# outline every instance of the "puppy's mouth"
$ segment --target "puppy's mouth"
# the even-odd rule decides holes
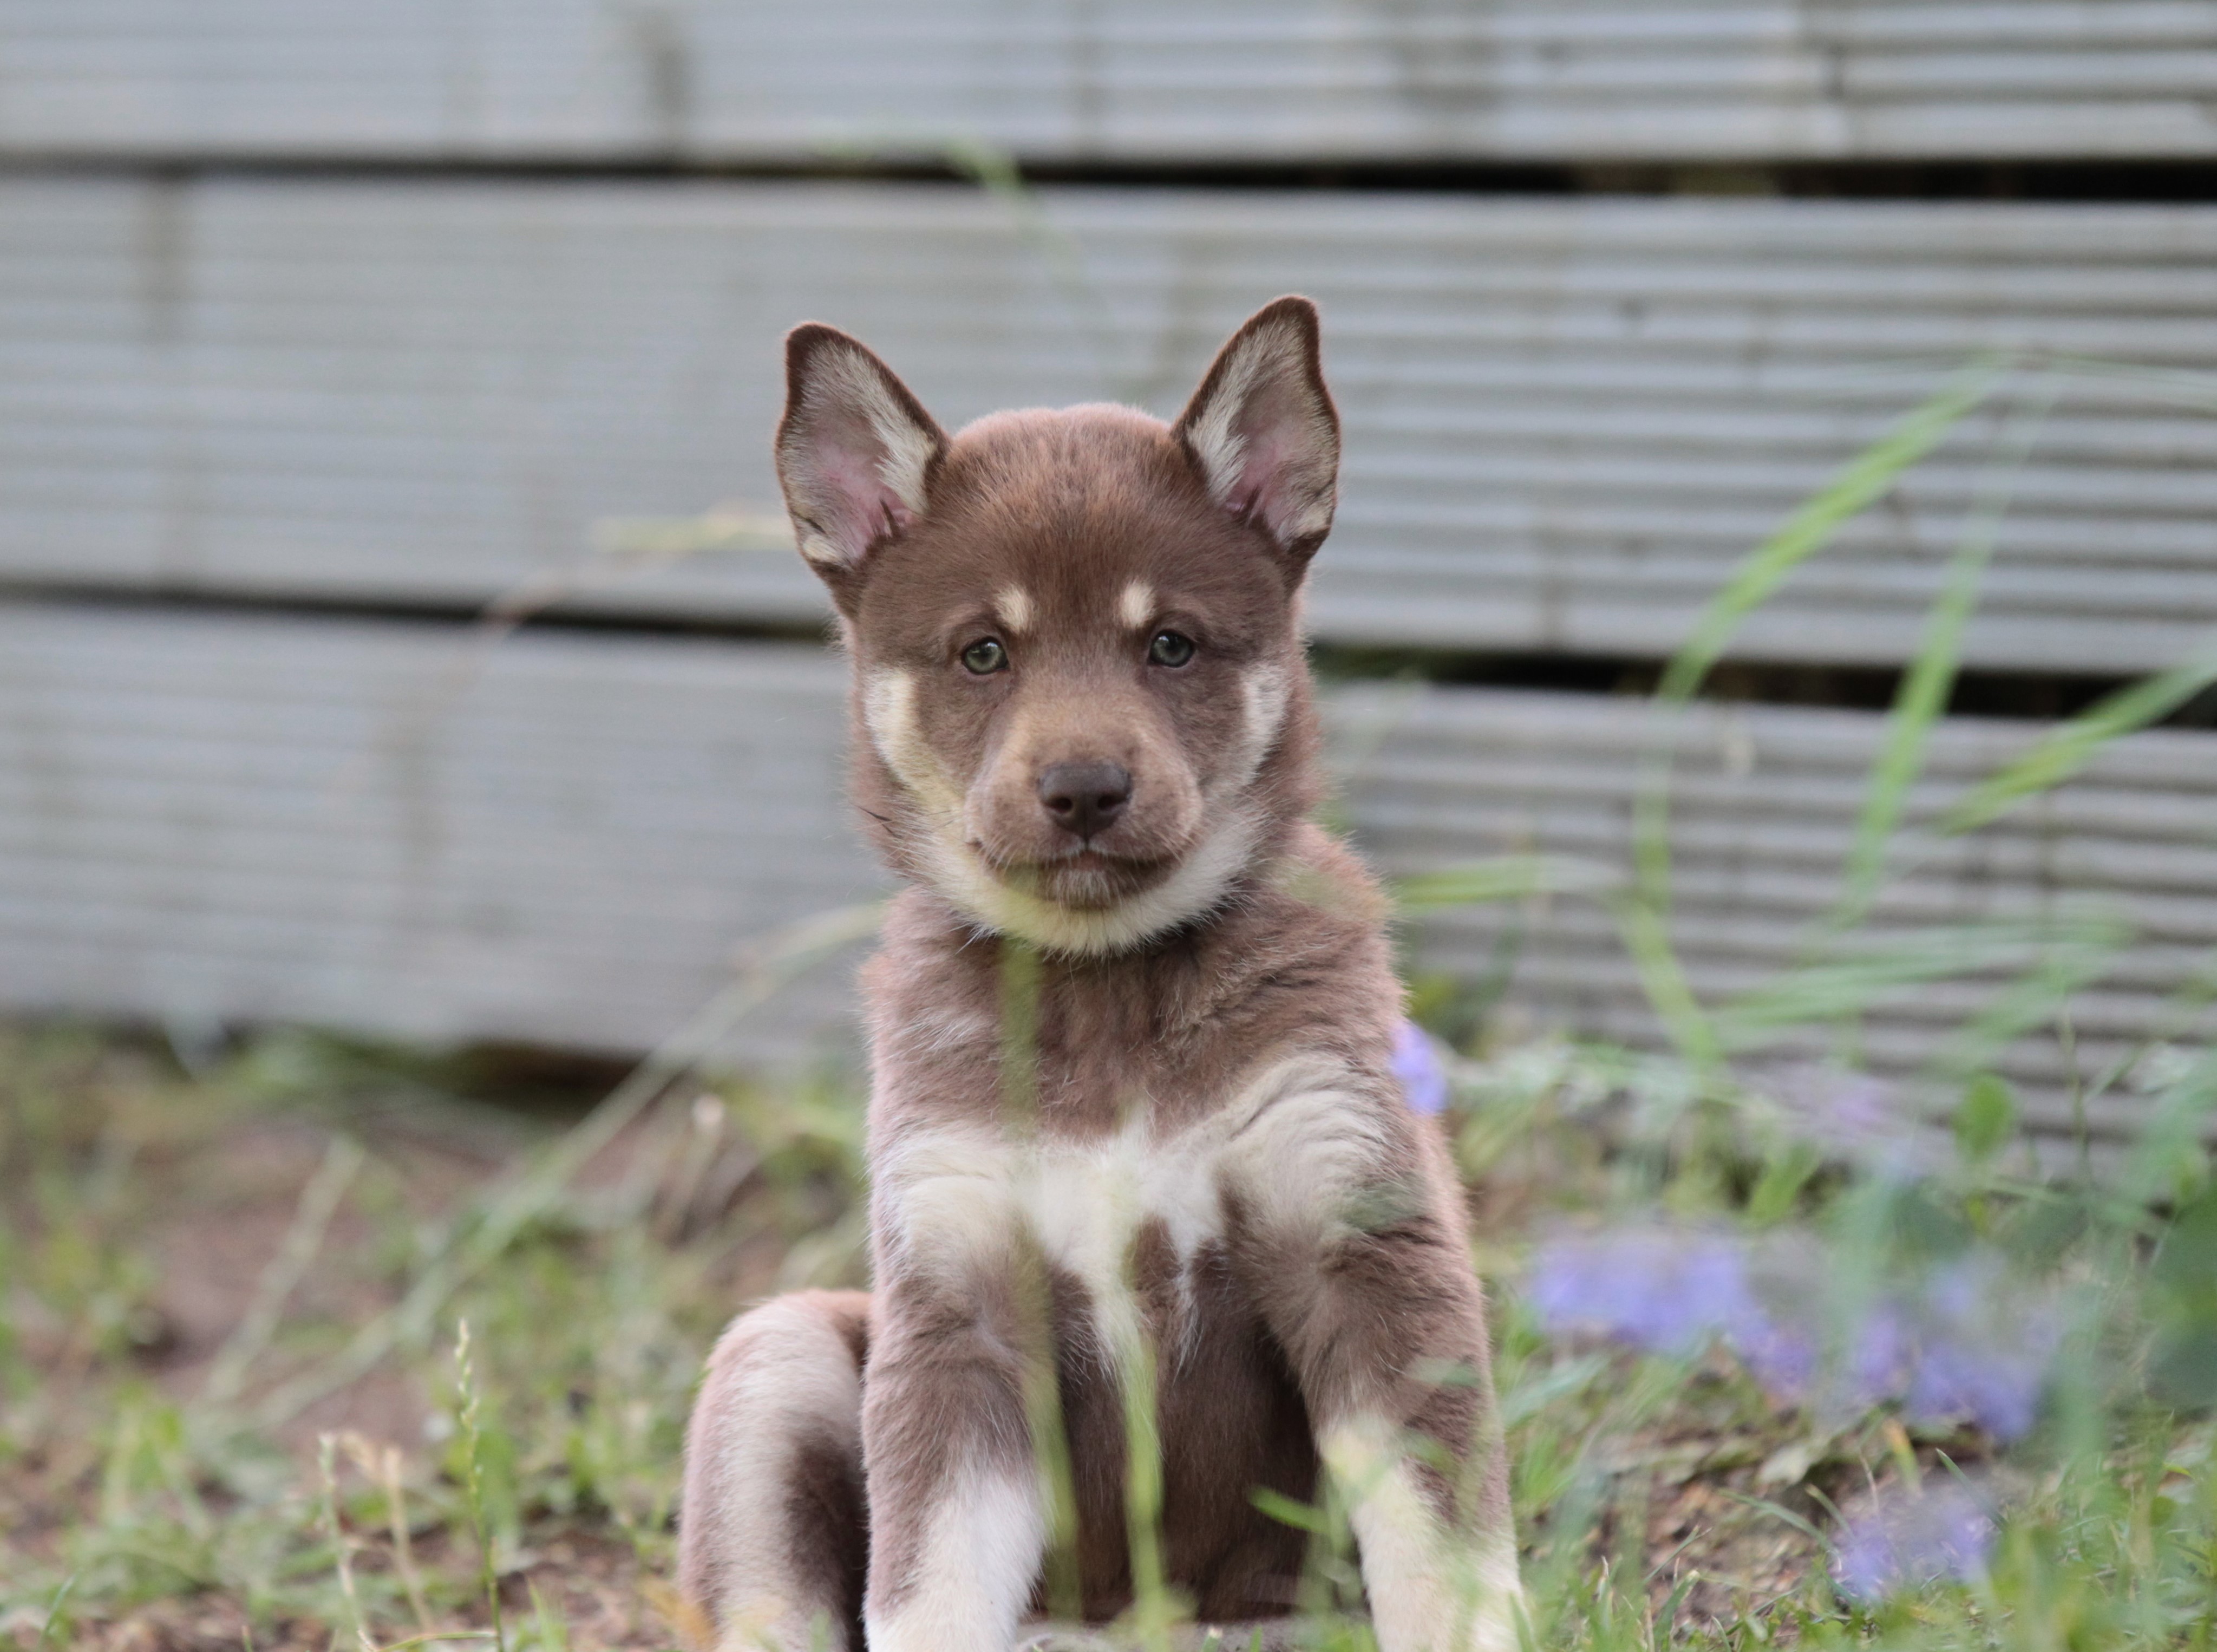
[[[1176,868],[1175,857],[1143,857],[1116,854],[1086,844],[1076,845],[1048,859],[1016,858],[996,854],[982,843],[972,843],[971,850],[997,881],[1014,890],[1065,906],[1091,910],[1113,906],[1160,883]]]

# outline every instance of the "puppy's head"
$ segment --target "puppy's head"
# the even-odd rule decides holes
[[[1316,310],[1306,299],[1282,298],[1256,313],[1226,344],[1174,424],[1112,405],[994,414],[949,437],[879,357],[846,334],[812,323],[787,338],[788,399],[776,441],[779,473],[803,554],[831,589],[855,670],[858,796],[892,861],[981,925],[1065,954],[1114,953],[1201,917],[1220,906],[1310,803],[1315,732],[1297,622],[1300,585],[1334,513],[1337,419],[1319,371]]]

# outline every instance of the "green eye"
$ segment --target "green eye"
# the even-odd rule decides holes
[[[1008,659],[1004,645],[997,639],[988,637],[976,640],[966,647],[960,655],[962,664],[973,675],[987,675],[1007,669]]]
[[[1156,633],[1150,644],[1149,658],[1153,663],[1172,668],[1184,665],[1193,658],[1196,647],[1190,638],[1175,631],[1164,630]]]

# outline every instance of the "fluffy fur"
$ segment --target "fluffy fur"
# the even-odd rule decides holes
[[[874,1061],[870,1134],[874,1293],[782,1298],[740,1318],[719,1348],[689,1433],[680,1589],[720,1644],[903,1652],[1003,1652],[1051,1604],[1104,1623],[1128,1606],[1123,1388],[1151,1364],[1163,1467],[1162,1558],[1202,1622],[1274,1624],[1292,1607],[1303,1538],[1253,1507],[1257,1488],[1307,1501],[1327,1470],[1345,1482],[1383,1652],[1508,1652],[1517,1595],[1479,1290],[1443,1145],[1402,1100],[1390,1063],[1401,1007],[1377,890],[1353,857],[1306,819],[1318,794],[1317,727],[1297,618],[1300,584],[1331,519],[1338,437],[1309,304],[1285,298],[1259,312],[1227,344],[1175,424],[1113,405],[996,414],[948,438],[886,366],[856,341],[814,325],[793,334],[779,466],[803,548],[831,591],[855,672],[854,795],[880,852],[909,880],[865,979]],[[1076,1520],[1057,1565],[1034,1430],[1059,1419]],[[1044,777],[1089,776],[1084,824]],[[1047,1599],[1048,1575],[1072,1579],[1075,1599]]]

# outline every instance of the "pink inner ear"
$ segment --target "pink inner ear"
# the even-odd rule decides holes
[[[1240,473],[1228,504],[1237,516],[1257,518],[1273,533],[1283,536],[1289,512],[1287,484],[1289,468],[1298,457],[1283,422],[1275,422],[1244,429]]]
[[[859,560],[876,540],[888,531],[904,531],[910,526],[912,513],[882,477],[882,449],[866,418],[825,419],[812,456],[817,510],[821,527],[849,560]]]
[[[875,455],[845,450],[825,455],[821,477],[834,498],[839,540],[859,553],[888,525],[897,529],[907,527],[910,512],[894,492],[883,483]]]
[[[1241,410],[1235,428],[1241,439],[1238,475],[1226,502],[1236,515],[1258,523],[1281,541],[1289,541],[1300,530],[1300,521],[1311,508],[1318,486],[1318,467],[1331,461],[1316,450],[1318,430],[1315,413],[1297,387],[1282,378],[1258,386]]]

